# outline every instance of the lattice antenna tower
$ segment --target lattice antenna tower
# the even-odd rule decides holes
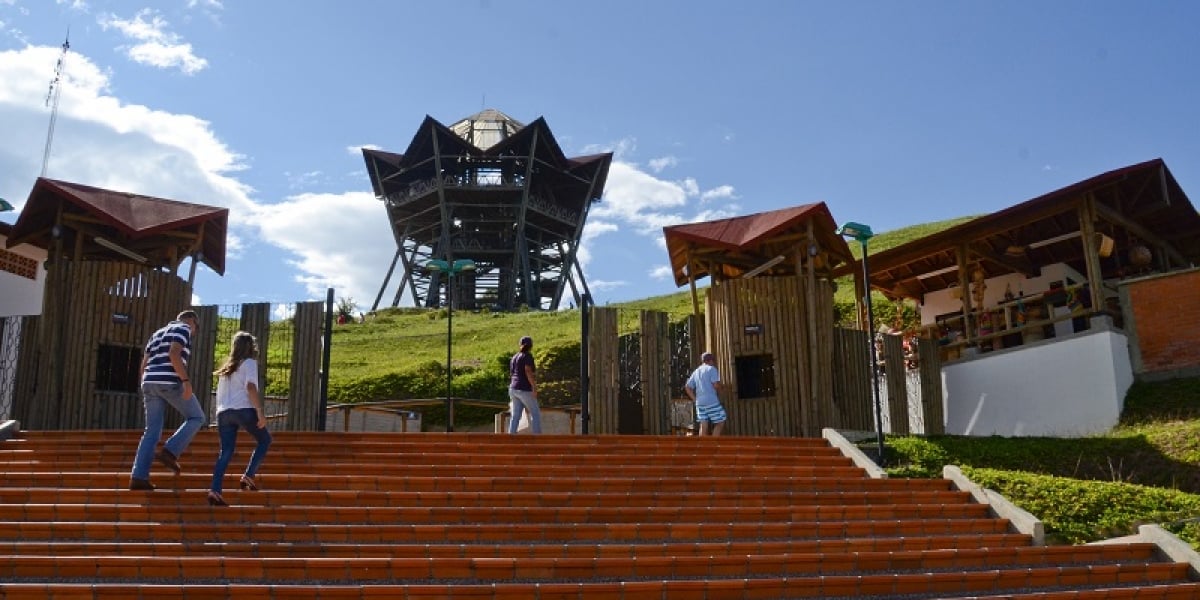
[[[46,176],[56,124],[60,98],[65,76],[66,58],[70,48],[69,39],[69,28],[67,35],[61,47],[61,53],[55,68],[54,78],[50,82],[45,104],[51,107],[51,112],[44,152],[41,173],[42,178]]]

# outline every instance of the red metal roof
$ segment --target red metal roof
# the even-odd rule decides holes
[[[110,190],[66,181],[38,178],[7,242],[9,248],[23,242],[49,249],[53,239],[51,228],[57,221],[60,209],[66,214],[85,215],[92,220],[103,235],[116,243],[137,243],[140,248],[170,247],[180,245],[181,237],[164,235],[182,230],[201,237],[199,259],[219,274],[224,274],[226,236],[228,224],[228,209]]]
[[[836,233],[837,226],[825,203],[821,202],[731,218],[665,227],[664,233],[677,287],[687,283],[687,258],[689,251],[718,248],[739,253],[751,261],[770,259],[777,255],[779,238],[787,234],[806,231],[808,222],[813,221],[814,234],[821,249],[828,250],[838,263],[850,260],[850,251],[844,239]],[[730,262],[721,263],[722,274],[732,277],[749,270],[742,264]],[[711,274],[704,265],[696,265],[695,279]],[[778,268],[785,273],[790,265],[784,264]],[[793,239],[788,244],[798,243]]]

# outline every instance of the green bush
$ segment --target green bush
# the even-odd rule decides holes
[[[1189,521],[1200,514],[1200,496],[1177,491],[1124,483],[1080,481],[1066,478],[981,468],[964,468],[964,473],[981,486],[993,489],[1043,521],[1049,541],[1076,544],[1136,533],[1138,524],[1161,523],[1178,532],[1195,547],[1200,541],[1196,524]]]

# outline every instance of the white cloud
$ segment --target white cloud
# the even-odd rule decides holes
[[[608,152],[612,152],[614,156],[614,161],[619,161],[626,160],[636,153],[637,143],[636,138],[626,138],[607,144],[593,144],[585,145],[582,151],[583,155]]]
[[[285,177],[288,181],[289,188],[294,190],[307,188],[322,183],[328,179],[321,170],[317,170],[301,173],[284,172]]]
[[[729,185],[722,185],[704,192],[700,196],[700,200],[703,202],[707,202],[718,199],[727,199],[737,198],[733,187]]]
[[[191,115],[174,114],[124,102],[110,94],[109,75],[83,55],[72,53],[67,57],[66,75],[62,85],[57,124],[48,175],[126,191],[238,208],[250,206],[249,187],[226,175],[244,168],[240,156],[218,139],[207,121]],[[18,181],[30,181],[40,168],[40,152],[36,157],[27,149],[44,147],[49,111],[44,104],[47,86],[60,52],[57,47],[29,47],[19,51],[0,51],[0,120],[7,135],[6,146],[25,150],[11,153],[16,162],[3,161],[18,172],[0,173],[0,180],[15,176]]]
[[[287,198],[281,202],[260,207],[256,216],[264,239],[297,255],[293,265],[299,273],[294,280],[305,285],[311,297],[324,297],[326,288],[334,286],[340,296],[352,297],[361,305],[372,301],[395,251],[395,246],[382,204],[368,192],[350,192],[342,194],[303,194]]]
[[[708,209],[698,212],[692,220],[692,222],[702,222],[730,218],[740,215],[740,206],[736,204],[730,204],[722,208]]]
[[[603,219],[617,219],[633,223],[641,220],[642,215],[685,205],[687,201],[687,192],[681,184],[658,179],[638,169],[630,163],[614,161],[610,167],[604,199],[592,208],[590,215]]]
[[[667,280],[672,277],[673,271],[669,265],[661,265],[656,267],[648,272],[649,276],[657,280]]]
[[[594,291],[610,291],[628,285],[628,282],[623,280],[615,280],[611,281],[603,280],[596,280],[594,281],[589,281],[589,288]]]
[[[658,173],[667,168],[677,166],[678,162],[677,158],[673,156],[667,156],[663,157],[652,159],[648,163],[651,170]]]
[[[694,178],[686,178],[680,182],[688,197],[694,197],[700,194],[699,186],[697,182]]]
[[[61,5],[68,5],[71,10],[84,13],[88,12],[89,7],[87,2],[84,0],[56,0],[56,4]],[[8,2],[8,4],[13,4],[13,2]]]
[[[187,8],[192,9],[199,7],[202,8],[215,10],[219,10],[223,9],[223,3],[219,0],[188,0]]]
[[[381,150],[380,146],[373,144],[366,144],[362,145],[357,145],[347,146],[346,150],[350,155],[357,156],[361,156],[364,149],[377,150]]]
[[[207,67],[207,60],[196,56],[190,43],[182,42],[181,37],[169,30],[169,23],[153,9],[142,9],[131,19],[121,19],[111,14],[100,17],[98,22],[104,30],[114,28],[130,39],[140,43],[123,47],[130,59],[138,63],[161,68],[177,68],[186,74],[191,75]]]

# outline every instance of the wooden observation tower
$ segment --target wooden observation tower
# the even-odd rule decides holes
[[[396,307],[407,290],[417,306],[440,307],[452,281],[455,308],[487,307],[504,311],[523,307],[557,310],[568,285],[577,305],[582,294],[588,291],[576,254],[590,205],[601,198],[612,157],[611,153],[567,158],[542,117],[527,126],[496,110],[488,109],[447,126],[426,115],[403,155],[364,148],[363,153],[375,195],[383,201],[398,247],[371,310],[378,308],[399,261],[404,266],[391,305]],[[427,261],[472,259],[477,269],[452,277],[425,269]]]

